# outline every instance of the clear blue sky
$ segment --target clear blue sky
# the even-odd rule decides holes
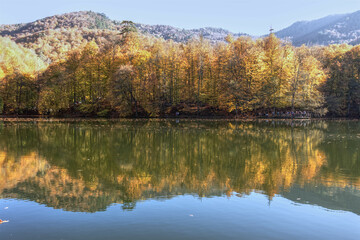
[[[243,32],[255,35],[261,35],[267,33],[271,25],[275,30],[279,30],[299,20],[310,20],[334,14],[354,12],[360,10],[360,0],[248,0],[131,0],[126,1],[120,0],[60,0],[56,1],[52,0],[0,0],[0,24],[7,24],[29,22],[52,15],[75,11],[86,10],[90,10],[104,13],[112,19],[117,20],[131,20],[135,22],[151,24],[164,24],[189,29],[209,26],[214,27],[221,27],[236,32]]]

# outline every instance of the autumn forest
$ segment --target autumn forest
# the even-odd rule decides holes
[[[181,43],[145,35],[138,32],[133,22],[123,22],[117,34],[113,35],[105,41],[101,36],[105,31],[99,31],[97,35],[77,42],[76,47],[64,47],[64,44],[49,50],[45,46],[56,41],[61,43],[67,40],[47,38],[42,42],[38,42],[37,51],[25,47],[7,37],[0,37],[0,109],[2,114],[23,115],[127,117],[159,117],[180,115],[241,117],[260,116],[279,116],[291,112],[302,112],[317,117],[360,117],[360,46],[340,45],[296,47],[278,38],[272,33],[265,37],[256,39],[245,36],[236,38],[229,35],[224,42],[213,43],[200,36]]]

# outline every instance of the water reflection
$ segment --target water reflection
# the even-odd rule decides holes
[[[5,198],[27,199],[50,207],[79,212],[93,212],[105,210],[111,203],[121,203],[124,209],[135,209],[137,201],[153,198],[170,198],[177,195],[192,194],[200,197],[244,195],[257,191],[267,195],[270,201],[277,193],[294,201],[319,205],[331,209],[345,210],[360,214],[360,190],[360,158],[359,154],[360,138],[360,122],[327,122],[323,121],[307,122],[247,122],[201,121],[122,121],[52,122],[45,121],[27,122],[6,122],[1,123],[0,133],[0,197]]]

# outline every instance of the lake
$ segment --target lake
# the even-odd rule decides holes
[[[0,122],[0,219],[8,221],[0,224],[0,240],[101,239],[327,239],[360,239],[360,121],[292,121],[158,120],[29,120],[25,121],[5,120]]]

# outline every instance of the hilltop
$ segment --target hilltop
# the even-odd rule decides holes
[[[45,59],[55,60],[64,57],[66,52],[79,47],[88,41],[93,40],[99,45],[104,45],[115,38],[121,29],[121,21],[110,20],[105,14],[88,11],[81,11],[48,17],[28,23],[5,25],[0,25],[0,36],[9,38],[27,48],[34,49],[37,54]],[[182,29],[170,26],[162,25],[157,25],[135,24],[139,32],[146,35],[163,38],[166,40],[172,40],[176,42],[186,42],[192,38],[201,35],[206,39],[213,43],[219,41],[223,41],[227,35],[231,34],[237,37],[246,34],[235,34],[229,31],[219,28],[204,28],[189,30]]]
[[[46,61],[50,62],[53,60],[63,58],[69,50],[76,49],[83,45],[90,40],[94,40],[100,46],[112,41],[118,35],[121,28],[121,21],[112,20],[102,13],[98,13],[90,11],[81,11],[51,16],[28,23],[5,25],[0,25],[0,36],[9,38],[27,48],[33,49],[41,57]],[[320,19],[309,21],[299,21],[284,29],[276,32],[276,36],[282,39],[290,41],[296,46],[304,45],[320,45],[341,44],[345,43],[355,45],[360,43],[360,11],[352,13],[328,16]],[[234,33],[225,29],[208,27],[196,29],[183,29],[166,25],[152,25],[137,23],[135,25],[140,33],[145,35],[183,43],[201,35],[212,43],[225,41],[226,36],[231,35],[235,37],[250,35],[243,33]]]
[[[297,22],[285,29],[276,32],[276,36],[283,39],[287,39],[291,41],[295,46],[299,46],[303,44],[308,45],[320,45],[341,44],[345,43],[355,45],[360,43],[360,11],[348,14],[333,15],[329,16],[319,19],[311,21],[303,21]]]

